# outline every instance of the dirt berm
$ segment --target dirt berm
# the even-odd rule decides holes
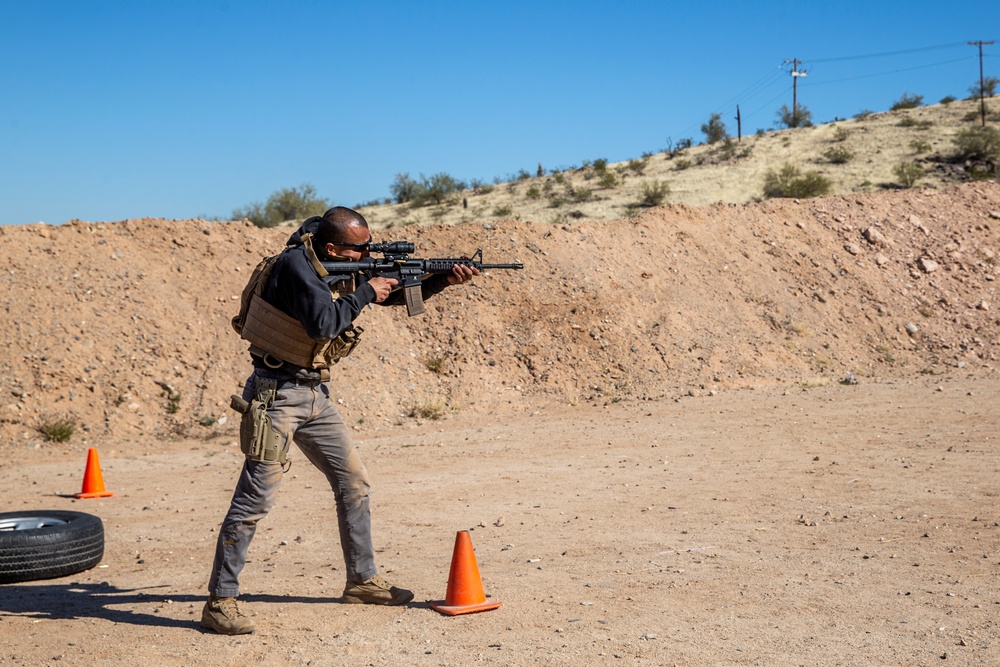
[[[360,430],[383,428],[416,414],[455,410],[492,413],[509,405],[667,398],[776,383],[837,383],[849,377],[872,379],[959,372],[963,376],[992,376],[996,372],[1000,327],[995,277],[1000,243],[1000,184],[978,184],[951,189],[704,207],[675,206],[656,209],[636,218],[556,227],[516,221],[447,227],[375,230],[375,238],[414,241],[421,257],[452,256],[482,247],[487,262],[523,261],[523,272],[497,271],[438,297],[423,317],[374,306],[358,320],[368,332],[355,355],[336,370],[352,385],[345,411]],[[0,359],[0,448],[35,437],[41,420],[72,415],[89,438],[204,435],[229,413],[227,397],[242,383],[248,367],[245,346],[229,325],[248,274],[261,257],[281,250],[289,229],[257,229],[250,224],[142,219],[120,222],[0,227],[0,300],[6,321]]]

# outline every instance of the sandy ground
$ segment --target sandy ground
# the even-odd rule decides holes
[[[103,476],[114,498],[80,501],[67,498],[80,484],[83,460],[51,446],[14,452],[0,472],[10,509],[49,507],[88,511],[104,517],[107,533],[106,557],[99,567],[69,578],[5,586],[0,597],[0,664],[196,665],[496,664],[779,665],[991,665],[1000,662],[997,622],[1000,599],[1000,535],[997,494],[1000,380],[921,380],[805,388],[744,390],[676,401],[626,401],[611,405],[546,408],[489,423],[459,417],[362,438],[359,445],[374,480],[375,533],[380,565],[389,578],[416,590],[415,602],[400,609],[341,605],[342,575],[329,489],[299,453],[284,482],[278,505],[260,528],[243,581],[243,598],[259,624],[256,635],[232,638],[203,632],[197,625],[217,529],[241,460],[237,448],[214,441],[176,441],[103,448]],[[444,617],[426,605],[444,597],[455,531],[471,529],[485,590],[502,608],[470,616]]]

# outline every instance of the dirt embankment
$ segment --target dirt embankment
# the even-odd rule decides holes
[[[822,384],[924,373],[995,377],[1000,344],[996,273],[1000,239],[1000,184],[983,182],[941,191],[918,191],[705,207],[667,206],[632,219],[559,225],[509,221],[374,232],[377,239],[414,241],[418,256],[438,257],[483,248],[486,261],[524,261],[523,272],[495,272],[439,296],[421,317],[407,318],[403,310],[372,308],[358,322],[368,330],[357,353],[337,367],[354,388],[347,414],[362,432],[442,410],[493,411],[539,403],[671,398],[776,382]],[[259,258],[280,250],[289,230],[261,230],[247,223],[141,219],[121,222],[0,227],[0,305],[4,313],[4,345],[0,352],[0,448],[41,441],[38,425],[57,416],[71,416],[79,426],[74,443],[101,438],[234,435],[227,397],[241,385],[248,368],[245,347],[229,326],[242,286]]]

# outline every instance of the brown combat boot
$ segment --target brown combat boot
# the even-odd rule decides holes
[[[344,603],[358,603],[394,606],[404,604],[412,600],[414,595],[411,591],[393,586],[379,575],[364,581],[349,581],[344,589],[343,598]]]
[[[251,619],[239,611],[235,597],[222,597],[210,596],[204,607],[202,615],[201,626],[221,634],[230,635],[248,634],[255,632],[255,624]]]

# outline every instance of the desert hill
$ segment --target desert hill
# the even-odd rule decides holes
[[[376,232],[376,239],[414,241],[418,256],[446,256],[482,247],[487,261],[523,261],[523,272],[495,272],[438,296],[423,316],[408,318],[402,309],[371,308],[358,321],[367,330],[358,351],[334,369],[347,421],[362,432],[467,411],[495,414],[566,404],[709,397],[712,393],[776,383],[792,387],[889,380],[919,373],[995,376],[1000,343],[995,279],[1000,248],[1000,184],[980,182],[936,190],[905,190],[743,204],[667,205],[624,219],[560,223],[526,220],[481,221]],[[239,389],[248,370],[245,347],[229,326],[242,286],[257,260],[282,248],[289,229],[259,229],[248,222],[138,219],[121,222],[0,227],[1,295],[5,335],[0,357],[0,448],[42,445],[40,426],[65,416],[78,426],[71,443],[184,435],[236,439],[228,396]]]
[[[703,135],[687,139],[696,145],[684,148],[685,139],[668,140],[668,147],[631,160],[609,164],[596,155],[578,165],[529,165],[519,173],[493,183],[472,183],[470,188],[427,205],[412,202],[362,206],[361,210],[369,222],[381,227],[476,222],[510,218],[557,224],[579,220],[613,220],[638,214],[647,203],[646,192],[663,191],[663,203],[702,205],[717,203],[750,203],[762,199],[765,174],[789,165],[803,173],[815,172],[831,182],[830,194],[879,193],[904,187],[894,170],[902,163],[913,164],[924,173],[914,183],[921,188],[942,189],[969,180],[964,165],[956,157],[955,137],[963,130],[981,125],[979,100],[960,101],[879,112],[860,112],[853,117],[807,127],[755,133],[709,144],[701,143]],[[987,119],[994,128],[998,119],[995,99],[987,100]],[[733,136],[737,129],[727,128]]]

